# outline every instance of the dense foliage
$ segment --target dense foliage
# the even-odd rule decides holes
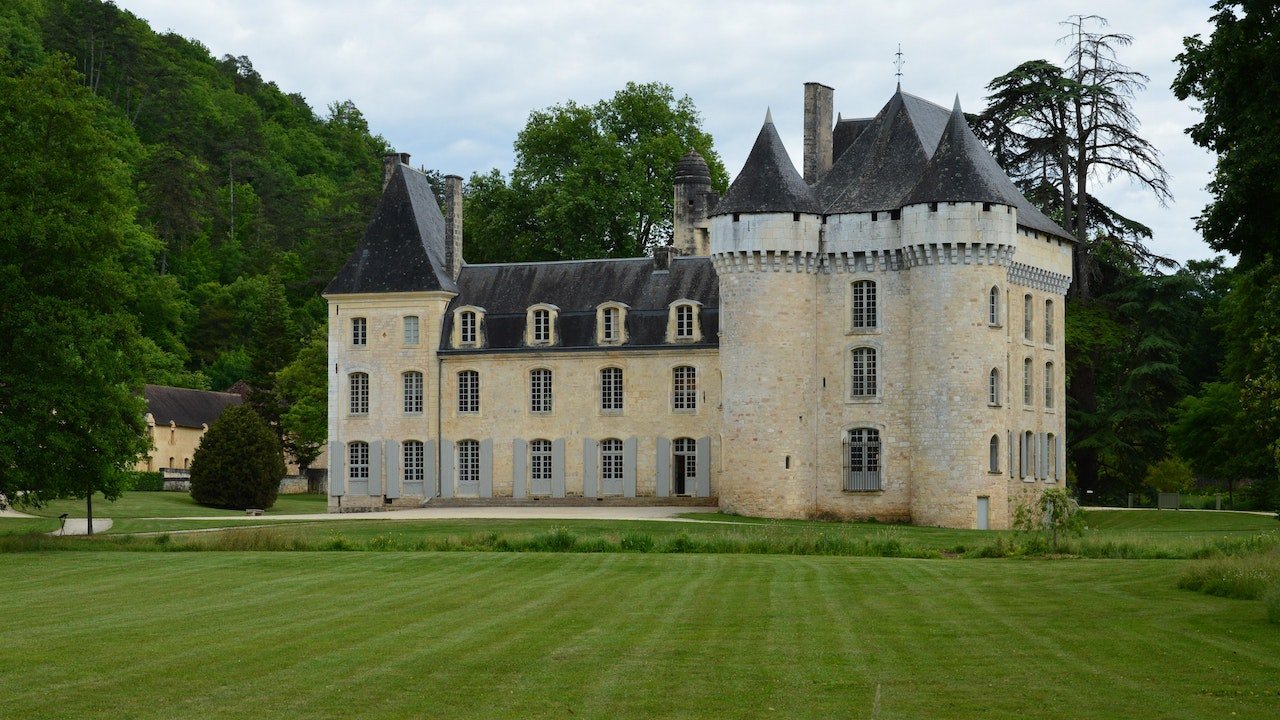
[[[268,509],[275,503],[280,482],[286,471],[279,442],[269,425],[247,404],[227,408],[205,434],[193,457],[191,469],[191,496],[197,503],[213,507],[237,509],[255,508]]]

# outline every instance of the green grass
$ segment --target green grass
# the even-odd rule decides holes
[[[1280,632],[1263,620],[1263,606],[1174,590],[1181,562],[936,561],[728,555],[381,553],[35,553],[7,556],[1,563],[0,686],[5,688],[4,716],[52,718],[299,717],[324,718],[504,718],[869,717],[878,686],[881,718],[1002,718],[1051,717],[1272,718],[1279,699]]]
[[[93,506],[94,516],[114,519],[131,518],[153,518],[203,516],[245,516],[243,511],[209,508],[196,504],[188,493],[174,492],[139,492],[125,492],[115,502],[107,502],[100,493],[95,496]],[[302,494],[298,495],[280,495],[274,506],[265,512],[269,515],[323,513],[327,511],[327,497],[319,494]],[[39,508],[15,508],[28,514],[55,518],[65,512],[74,517],[85,517],[86,507],[85,500],[54,500]]]
[[[1251,533],[1280,530],[1280,524],[1273,516],[1230,512],[1131,510],[1112,510],[1108,511],[1085,511],[1085,523],[1091,529],[1103,531],[1136,531],[1146,533]]]

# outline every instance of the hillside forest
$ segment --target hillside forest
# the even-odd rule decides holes
[[[196,40],[154,31],[141,19],[102,0],[9,0],[0,6],[0,494],[26,490],[34,500],[113,488],[103,479],[144,449],[140,389],[143,382],[222,391],[243,380],[252,390],[250,402],[306,465],[325,441],[325,304],[319,294],[357,243],[380,195],[382,155],[391,150],[351,101],[330,101],[323,108],[259,75],[248,57],[215,57]],[[1184,478],[1228,494],[1237,507],[1275,507],[1280,501],[1278,477],[1280,318],[1274,234],[1245,238],[1208,208],[1201,226],[1211,247],[1227,255],[1177,265],[1158,256],[1159,240],[1136,218],[1125,218],[1066,183],[1088,158],[1044,155],[1045,145],[1088,144],[1000,114],[1001,104],[1076,88],[1076,97],[1094,97],[1105,82],[1070,71],[1084,66],[1076,53],[1101,52],[1081,31],[1061,65],[1038,60],[992,82],[988,111],[972,119],[982,138],[1035,202],[1081,240],[1087,291],[1075,286],[1068,303],[1069,474],[1086,500],[1120,502],[1126,494]],[[667,168],[690,146],[703,153],[721,192],[729,179],[691,101],[656,83],[627,86],[611,100],[536,110],[515,143],[517,162],[509,177],[495,169],[473,172],[465,189],[467,259],[491,262],[642,254],[669,236],[671,172],[647,174],[649,198],[610,216],[598,212],[622,204],[608,197],[576,198],[546,181],[560,166],[620,179],[637,157]],[[1213,100],[1270,75],[1238,71],[1238,46],[1271,48],[1251,61],[1275,69],[1273,21],[1218,3],[1214,38],[1188,42],[1176,91],[1206,105],[1206,120],[1192,138],[1227,159],[1241,129],[1232,119],[1252,112],[1275,128],[1275,109],[1221,106]],[[1257,188],[1248,164],[1223,171],[1220,163],[1214,202],[1232,200],[1234,187]],[[1135,165],[1152,193],[1165,192],[1157,157],[1154,165]],[[1274,160],[1280,143],[1271,136],[1250,151]],[[642,197],[636,186],[619,180],[599,185]],[[580,158],[563,152],[566,137],[593,139],[575,144]],[[647,138],[643,146],[621,148],[622,137]],[[1140,128],[1126,140],[1141,150]],[[1059,174],[1027,172],[1056,164]]]

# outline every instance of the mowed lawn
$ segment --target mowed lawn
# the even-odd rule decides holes
[[[542,553],[112,553],[64,551],[0,555],[0,658],[1,716],[19,718],[510,718],[869,717],[892,718],[1275,718],[1280,702],[1280,627],[1266,623],[1260,603],[1222,599],[1174,589],[1183,561],[1031,560],[929,560],[737,555],[674,555]]]
[[[182,492],[153,492],[131,491],[125,493],[115,501],[107,502],[100,493],[95,495],[93,507],[94,516],[114,519],[129,518],[160,518],[201,516],[218,517],[245,516],[243,511],[205,507],[196,503],[189,494]],[[279,495],[273,507],[265,511],[267,515],[327,513],[327,497],[322,494],[294,494],[290,495]],[[86,517],[86,502],[81,500],[54,500],[39,508],[16,507],[23,513],[55,518],[64,513],[81,518]]]

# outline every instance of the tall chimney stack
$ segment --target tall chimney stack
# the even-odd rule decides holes
[[[814,82],[804,84],[804,148],[803,171],[804,180],[812,186],[821,180],[833,164],[833,88]]]
[[[383,159],[383,179],[382,188],[385,190],[398,164],[408,165],[410,160],[410,153],[402,153],[393,152],[384,154]]]
[[[456,175],[446,175],[445,180],[445,204],[446,236],[445,240],[446,264],[451,277],[456,281],[459,276],[463,260],[462,254],[463,234],[463,181],[461,177]]]

